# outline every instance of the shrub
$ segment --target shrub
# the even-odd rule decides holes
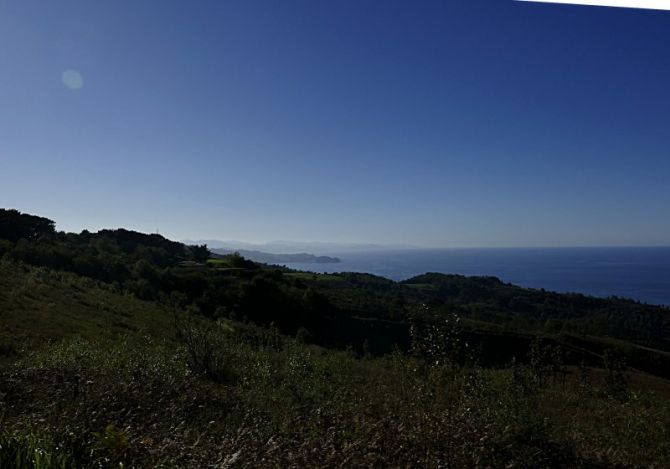
[[[223,322],[212,322],[206,325],[198,323],[193,317],[193,313],[182,315],[175,313],[174,318],[175,328],[178,339],[182,342],[186,349],[188,356],[188,365],[193,372],[201,374],[218,383],[231,383],[237,378],[230,365],[229,343],[226,332],[222,326]]]

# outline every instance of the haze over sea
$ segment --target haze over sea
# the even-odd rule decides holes
[[[339,257],[343,262],[335,264],[288,264],[290,268],[327,273],[347,271],[372,273],[395,280],[402,280],[427,272],[496,276],[503,281],[526,287],[537,288],[561,292],[575,292],[602,297],[614,296],[625,297],[652,304],[670,305],[670,247],[586,247],[582,248],[474,248],[452,249],[417,249],[359,252],[322,253]]]

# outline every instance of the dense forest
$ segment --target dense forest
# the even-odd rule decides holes
[[[670,408],[666,399],[670,369],[670,310],[620,298],[601,298],[521,288],[494,278],[428,273],[400,282],[360,273],[318,274],[252,262],[237,253],[216,256],[204,245],[185,245],[160,236],[120,229],[75,233],[59,232],[51,219],[0,209],[0,424],[0,462],[25,460],[25,467],[109,466],[113,465],[218,467],[296,465],[417,466],[442,467],[660,465],[670,457]],[[35,454],[46,454],[44,466],[37,465]],[[656,419],[645,428],[645,418],[653,412]]]

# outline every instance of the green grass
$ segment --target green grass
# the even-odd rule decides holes
[[[230,266],[230,262],[226,260],[222,259],[208,259],[206,263],[209,265],[213,266],[220,267]]]
[[[33,434],[22,435],[20,434],[11,434],[4,432],[0,432],[0,467],[6,468],[23,469],[70,469],[76,466],[73,455],[68,451],[58,446],[58,444]]]
[[[112,286],[67,273],[51,271],[43,268],[23,267],[7,262],[0,262],[0,357],[10,351],[34,348],[55,340],[75,336],[91,339],[108,338],[118,336],[130,336],[140,338],[147,334],[162,337],[171,334],[171,311],[156,304],[139,300],[130,295],[117,292]]]

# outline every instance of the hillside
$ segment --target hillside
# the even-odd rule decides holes
[[[0,261],[0,343],[6,355],[14,356],[21,352],[40,348],[47,344],[64,339],[77,337],[89,340],[135,337],[139,340],[147,334],[160,339],[173,336],[171,311],[159,304],[140,300],[109,285],[72,274]]]
[[[206,261],[206,246],[188,246],[158,237],[119,229],[77,234],[56,232],[49,220],[0,210],[0,380],[0,467],[11,461],[44,461],[40,467],[145,467],[438,466],[445,463],[451,467],[595,467],[660,465],[670,457],[670,384],[665,378],[670,362],[667,339],[668,310],[619,299],[599,299],[519,288],[492,278],[426,274],[400,283],[372,275],[348,273],[321,275],[253,263],[236,254]]]

